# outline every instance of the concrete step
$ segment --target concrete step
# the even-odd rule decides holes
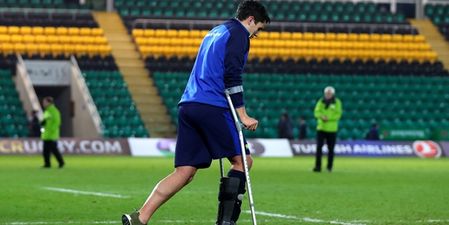
[[[116,58],[129,58],[124,56],[128,54],[128,53],[132,53],[134,57],[135,55],[136,57],[136,59],[141,59],[141,54],[136,51],[131,51],[127,50],[117,49],[112,48],[112,53],[115,57]]]
[[[144,77],[149,77],[149,73],[147,69],[138,67],[121,67],[120,69],[121,73],[127,76],[139,76],[143,74],[146,76]]]
[[[105,35],[107,39],[108,39],[110,43],[117,42],[131,42],[132,40],[129,36],[113,35]]]
[[[115,50],[121,50],[130,51],[134,51],[135,49],[135,45],[129,43],[121,42],[116,42],[118,43],[113,44],[115,43],[110,43],[110,45],[114,47]],[[117,57],[120,58],[122,57]]]
[[[140,111],[141,114],[144,115],[148,115],[152,116],[157,114],[162,115],[167,115],[168,113],[166,108],[161,105],[156,107],[155,108],[155,104],[154,104],[149,107],[142,107]]]
[[[139,53],[135,51],[123,50],[118,50],[116,49],[112,51],[113,54],[117,53],[117,55],[116,59],[122,59],[120,58],[127,59],[133,59],[140,60],[140,56],[141,57]]]
[[[152,116],[144,117],[143,116],[143,121],[150,124],[153,123],[158,123],[162,124],[167,123],[171,123],[171,119],[166,115],[150,115]]]
[[[124,77],[125,82],[128,84],[128,88],[139,111],[146,128],[148,129],[152,137],[175,137],[176,130],[159,95],[157,90],[154,86],[154,80],[149,76],[149,72],[146,68],[143,60],[126,28],[117,13],[94,12],[94,16],[98,22],[101,28],[103,28],[107,39],[112,48],[112,53],[120,70]]]
[[[121,68],[122,66],[129,67],[137,67],[144,68],[145,65],[144,64],[142,61],[140,61],[133,59],[116,59],[116,64]]]
[[[125,74],[124,77],[127,83],[132,84],[138,85],[142,83],[141,82],[145,83],[147,85],[152,86],[153,84],[153,80],[151,80],[144,74]]]
[[[128,87],[130,91],[131,93],[132,91],[133,95],[152,95],[157,94],[157,90],[155,89],[151,89],[148,87],[134,86],[130,86]]]
[[[149,108],[156,108],[155,106],[159,107],[160,106],[164,108],[166,112],[166,110],[165,107],[163,107],[161,98],[151,98],[146,95],[142,96],[137,95],[133,98],[134,100],[134,101],[140,105],[143,105],[145,109],[145,106]]]

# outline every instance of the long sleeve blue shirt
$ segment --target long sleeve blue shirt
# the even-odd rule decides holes
[[[249,49],[249,33],[245,27],[236,19],[231,19],[212,29],[204,38],[201,45],[194,65],[184,92],[179,103],[194,102],[202,103],[221,107],[228,108],[228,104],[225,95],[224,90],[228,88],[237,87],[242,85],[242,75],[245,64],[247,60]],[[233,103],[236,108],[240,107],[244,105],[243,98],[243,93],[239,92],[231,95]]]

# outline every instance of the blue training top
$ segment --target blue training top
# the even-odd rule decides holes
[[[245,63],[246,63],[249,50],[249,33],[245,27],[236,19],[231,19],[212,29],[205,37],[202,42],[185,90],[179,103],[195,102],[207,104],[220,107],[228,108],[228,104],[224,93],[224,89],[240,86],[242,85],[242,75]],[[240,107],[244,105],[243,98],[243,93],[239,92],[231,95],[232,101],[236,108]]]

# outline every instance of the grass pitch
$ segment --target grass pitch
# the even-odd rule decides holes
[[[449,159],[429,160],[410,158],[336,158],[334,172],[311,173],[314,160],[310,156],[290,159],[256,158],[252,174],[253,189],[258,220],[258,224],[288,225],[293,224],[336,224],[349,225],[364,224],[369,225],[392,224],[449,224]],[[38,156],[0,156],[0,225],[83,224],[120,224],[120,214],[140,207],[155,184],[162,178],[172,171],[172,159],[156,158],[66,156],[66,169],[41,169],[42,159]],[[211,169],[199,171],[193,182],[160,209],[153,218],[150,224],[213,225],[216,214],[219,173],[216,161]],[[252,225],[249,213],[243,212],[239,225]],[[243,209],[248,209],[246,196]]]

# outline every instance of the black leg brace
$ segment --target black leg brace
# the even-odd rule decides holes
[[[239,217],[241,211],[241,207],[243,196],[245,192],[245,174],[239,171],[231,170],[228,174],[229,177],[223,177],[221,180],[219,198],[219,206],[217,220],[217,225],[235,225]]]

